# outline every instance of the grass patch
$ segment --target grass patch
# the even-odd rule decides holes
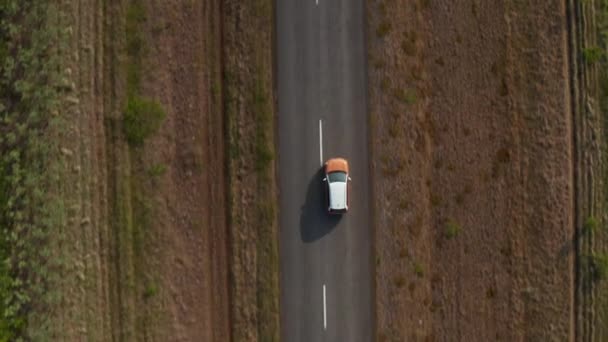
[[[593,47],[588,47],[583,49],[582,52],[582,56],[584,61],[588,64],[592,64],[596,63],[602,59],[605,55],[604,51],[599,47],[595,46],[591,46]]]
[[[275,160],[274,137],[274,120],[271,72],[272,68],[271,59],[267,58],[268,47],[272,44],[270,38],[273,6],[269,0],[261,0],[256,2],[245,2],[228,9],[226,31],[226,35],[232,38],[225,41],[224,48],[227,53],[252,61],[252,68],[244,70],[231,60],[224,65],[223,95],[224,105],[226,152],[229,192],[228,197],[230,234],[237,236],[243,230],[248,230],[255,238],[254,244],[242,245],[237,237],[235,248],[245,249],[256,255],[255,265],[238,270],[232,270],[231,276],[238,281],[244,277],[252,277],[246,272],[255,272],[255,286],[244,293],[236,293],[236,286],[231,283],[231,294],[236,301],[240,301],[245,309],[257,313],[257,319],[249,322],[239,314],[235,315],[232,331],[233,340],[245,340],[254,333],[259,341],[279,341],[279,335],[279,264],[278,245],[276,240],[277,226],[276,217],[277,207],[273,170]],[[259,15],[244,18],[243,25],[249,30],[237,30],[234,24],[232,12],[240,9],[251,10]],[[248,207],[247,213],[243,213],[235,204],[244,191],[252,193],[256,199]],[[252,182],[243,183],[239,173],[251,165],[254,178]],[[236,265],[250,260],[242,260],[243,256],[233,252],[232,256]],[[257,30],[255,40],[249,39],[247,33],[252,30]],[[253,128],[250,130],[239,130],[242,125]]]
[[[278,248],[276,240],[276,202],[273,192],[268,190],[273,188],[272,184],[273,180],[271,169],[274,162],[273,121],[274,117],[271,105],[270,89],[263,80],[263,75],[258,76],[254,100],[254,107],[256,120],[255,135],[255,149],[254,154],[255,168],[259,182],[257,192],[259,197],[258,212],[256,223],[258,233],[257,252],[258,258],[257,309],[260,314],[260,322],[257,327],[259,334],[260,340],[271,341],[278,340],[278,300],[279,294],[278,279],[279,261]]]
[[[402,89],[396,91],[395,95],[399,100],[408,105],[412,105],[416,103],[417,99],[417,96],[415,91],[410,89]]]
[[[123,119],[123,127],[125,136],[129,144],[133,146],[141,146],[147,138],[158,131],[167,115],[164,110],[158,102],[137,96],[131,96],[128,100]]]
[[[604,253],[599,254],[591,255],[586,258],[588,263],[588,275],[593,282],[598,282],[603,281],[607,278],[608,274],[608,255]]]
[[[583,235],[592,234],[596,232],[599,224],[597,219],[595,217],[591,216],[584,221],[582,232]]]
[[[59,163],[57,141],[49,137],[59,129],[61,118],[50,115],[56,111],[60,97],[57,92],[60,66],[60,60],[52,48],[55,44],[65,49],[62,31],[50,21],[58,17],[58,10],[51,1],[30,2],[14,0],[4,0],[0,5],[0,62],[2,72],[0,78],[0,341],[51,340],[50,333],[52,328],[50,308],[58,294],[55,285],[58,277],[51,271],[61,266],[59,259],[51,258],[50,240],[59,238],[63,216],[62,198],[54,198],[53,185],[63,182],[62,174],[54,173]]]
[[[148,167],[147,174],[152,178],[157,178],[162,176],[166,173],[167,169],[167,165],[160,163],[152,165],[149,169]]]
[[[128,169],[114,168],[108,178],[114,191],[110,194],[112,229],[117,241],[117,249],[121,262],[117,267],[118,295],[123,298],[132,298],[151,302],[159,290],[158,285],[151,278],[148,260],[151,256],[147,253],[154,238],[152,214],[154,208],[156,189],[154,182],[167,171],[164,164],[146,165],[141,148],[161,127],[167,115],[161,103],[144,95],[142,91],[142,82],[149,81],[144,73],[148,49],[143,27],[147,19],[146,6],[144,0],[130,0],[127,7],[124,20],[115,20],[120,23],[116,30],[126,36],[125,43],[114,47],[117,53],[126,52],[126,63],[116,62],[125,68],[125,73],[116,72],[117,76],[126,78],[126,89],[121,98],[126,100],[122,113],[122,117],[114,120],[108,129],[113,137],[109,144],[123,146],[123,137],[129,147],[128,154],[113,154],[111,164],[116,165],[129,165]],[[117,309],[125,327],[122,331],[128,339],[132,339],[134,335],[149,330],[151,317],[155,314],[155,308],[138,311],[134,306],[121,304]],[[113,105],[122,104],[124,101],[112,101]]]
[[[413,269],[414,269],[414,273],[420,278],[423,278],[425,273],[423,265],[419,262],[414,262]]]
[[[451,220],[448,220],[445,226],[445,237],[448,239],[453,239],[457,237],[460,233],[461,229],[461,226],[456,222],[450,219]]]
[[[273,143],[270,138],[272,133],[273,121],[272,111],[270,107],[270,103],[268,94],[268,90],[263,83],[261,78],[258,78],[254,101],[254,106],[256,118],[255,147],[255,166],[260,176],[265,174],[274,160],[274,148]]]
[[[159,290],[157,285],[153,283],[149,283],[146,287],[143,294],[143,298],[145,299],[149,299],[156,296],[157,295]]]
[[[129,62],[127,66],[127,90],[128,96],[132,96],[138,92],[141,81],[142,73],[142,59],[145,54],[146,50],[145,40],[140,27],[146,20],[146,15],[145,10],[142,4],[138,2],[131,2],[127,10],[126,17],[125,31],[126,35],[126,50],[129,57]]]
[[[145,140],[157,131],[161,126],[166,116],[166,112],[159,102],[145,97],[140,94],[140,89],[142,78],[143,62],[146,52],[145,38],[142,33],[141,26],[146,20],[146,14],[142,3],[135,1],[129,4],[126,15],[125,33],[126,35],[126,49],[128,57],[127,70],[127,104],[123,118],[123,130],[128,143],[132,146],[140,146],[144,144]]]

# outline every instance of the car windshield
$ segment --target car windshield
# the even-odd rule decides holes
[[[345,172],[337,171],[336,172],[332,172],[330,174],[329,172],[328,179],[330,183],[337,182],[346,182],[347,176]]]

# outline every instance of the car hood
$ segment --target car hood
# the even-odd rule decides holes
[[[325,165],[326,165],[326,173],[330,173],[334,171],[340,171],[348,173],[349,171],[348,165],[347,161],[343,158],[334,158],[329,160],[328,160]]]
[[[347,205],[347,186],[345,182],[334,182],[329,184],[329,195],[330,199],[329,204],[332,209],[340,210],[341,209],[346,209]]]

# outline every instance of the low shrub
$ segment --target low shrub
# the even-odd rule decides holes
[[[588,64],[592,64],[598,62],[605,54],[603,50],[599,47],[595,46],[591,47],[583,48],[582,53],[584,61]]]
[[[597,282],[605,280],[608,275],[608,255],[604,254],[595,254],[587,257],[588,262],[588,266],[589,266],[588,270],[590,278],[593,282]]]
[[[589,234],[593,233],[597,230],[598,224],[598,222],[596,218],[592,216],[589,216],[585,221],[583,225],[582,232],[584,234]]]
[[[129,144],[136,146],[142,145],[146,139],[156,132],[161,126],[166,116],[165,112],[161,105],[156,101],[138,96],[134,96],[128,99],[127,107],[124,114],[123,121],[123,127],[125,136]]]

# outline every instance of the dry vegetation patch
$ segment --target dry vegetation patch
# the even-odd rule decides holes
[[[229,188],[230,193],[229,208],[231,248],[232,285],[231,283],[233,338],[237,341],[279,341],[279,294],[278,275],[279,269],[278,250],[277,213],[274,154],[274,117],[273,64],[273,2],[269,0],[257,0],[247,3],[228,1],[224,6],[224,100],[227,125]]]
[[[376,232],[378,339],[387,341],[416,340],[534,340],[567,339],[574,335],[574,257],[572,253],[558,257],[562,247],[570,242],[574,232],[573,135],[570,89],[568,34],[565,3],[561,1],[526,3],[508,0],[496,2],[472,0],[457,2],[412,0],[401,2],[368,0],[370,108],[376,203],[375,227],[394,227],[389,235],[384,228]],[[402,195],[410,198],[409,205],[402,205]]]

